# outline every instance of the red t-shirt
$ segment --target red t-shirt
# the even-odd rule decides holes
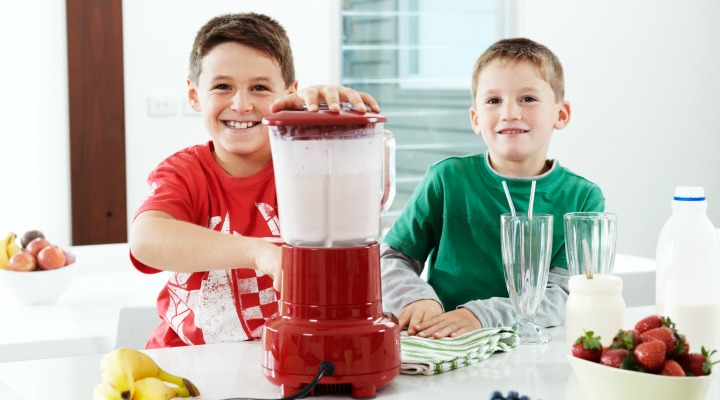
[[[213,142],[181,150],[163,161],[148,177],[149,191],[134,216],[149,210],[163,211],[177,219],[229,234],[266,238],[269,242],[281,243],[280,236],[273,165],[270,163],[254,175],[246,177],[234,177],[227,174],[212,157]],[[162,320],[147,342],[146,348],[168,347],[255,339],[260,338],[265,321],[278,310],[276,293],[273,288],[271,277],[253,269],[232,269],[190,273],[173,273],[158,297],[157,308]],[[143,264],[130,255],[133,264],[140,272],[155,273],[160,271]]]

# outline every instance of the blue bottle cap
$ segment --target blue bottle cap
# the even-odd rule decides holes
[[[704,187],[694,186],[680,186],[675,188],[674,198],[673,199],[677,201],[705,201]]]

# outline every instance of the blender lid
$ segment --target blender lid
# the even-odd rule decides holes
[[[362,113],[354,110],[349,103],[341,103],[341,109],[338,113],[329,111],[324,103],[321,103],[318,112],[311,112],[304,110],[284,110],[273,114],[263,118],[263,123],[272,126],[307,126],[330,125],[364,125],[381,122],[386,122],[387,118],[383,115],[371,112]]]

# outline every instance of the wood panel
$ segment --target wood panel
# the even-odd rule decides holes
[[[67,22],[69,105],[71,177],[72,244],[77,245],[127,242],[124,100],[122,18],[122,0],[66,0]]]

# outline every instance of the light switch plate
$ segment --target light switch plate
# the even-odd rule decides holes
[[[177,105],[177,101],[174,97],[166,96],[154,96],[148,98],[148,116],[172,116],[177,114],[178,110]]]

